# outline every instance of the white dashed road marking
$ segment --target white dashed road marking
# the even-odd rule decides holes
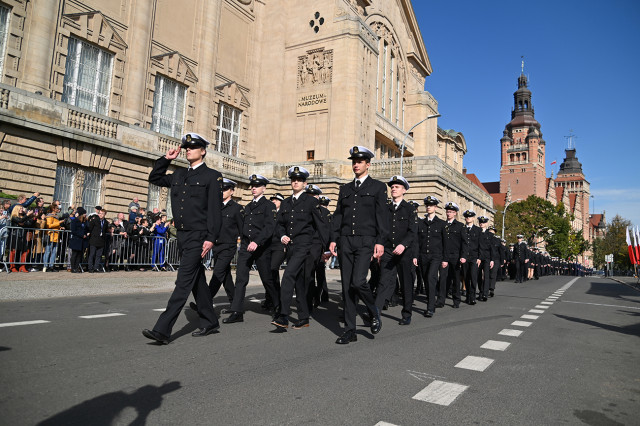
[[[122,316],[127,315],[123,313],[109,313],[107,314],[90,315],[84,316],[79,316],[79,318],[88,319],[92,319],[109,317]]]
[[[482,357],[468,356],[454,366],[457,368],[467,369],[475,371],[483,371],[487,369],[494,361],[493,359]]]
[[[547,309],[550,307],[548,306],[540,305],[536,305],[535,308],[540,309]]]
[[[510,345],[510,343],[508,342],[489,340],[481,346],[481,348],[486,349],[501,351],[503,351],[507,349]]]
[[[539,318],[539,316],[537,315],[522,315],[521,318],[524,319],[534,320]]]
[[[397,425],[390,423],[382,421],[381,421],[377,423],[373,426],[397,426]]]
[[[528,327],[532,324],[531,322],[523,321],[515,321],[510,325],[517,326]]]
[[[638,307],[624,306],[620,305],[602,304],[585,302],[569,301],[564,300],[561,302],[566,303],[585,304],[599,306],[612,307],[628,309],[640,310],[640,308]]]
[[[530,309],[528,312],[530,313],[541,314],[545,312],[544,310],[534,309]]]
[[[503,329],[503,330],[498,333],[498,334],[508,336],[515,337],[519,337],[523,332],[522,330],[508,329]]]
[[[554,304],[553,303],[553,302],[544,301],[542,302],[541,303],[541,304],[550,305]]]
[[[0,323],[0,327],[8,327],[15,326],[28,325],[39,324],[48,323],[51,321],[41,320],[34,320],[30,321],[15,322],[9,323]]]
[[[437,380],[428,385],[428,386],[412,397],[412,399],[428,402],[440,405],[448,406],[461,394],[468,388],[468,386],[455,383],[451,383]]]

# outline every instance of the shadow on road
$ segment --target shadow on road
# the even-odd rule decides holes
[[[0,346],[0,352],[5,351],[11,350],[11,348],[2,346]]]
[[[619,333],[640,337],[640,323],[622,327],[615,326],[591,320],[563,315],[559,314],[555,314],[556,317],[570,321],[592,326]],[[636,312],[626,312],[636,316],[640,315]]]
[[[38,424],[42,426],[55,425],[80,425],[107,426],[113,424],[119,414],[126,408],[131,407],[136,410],[137,416],[129,425],[145,425],[148,415],[154,410],[160,407],[163,400],[163,395],[170,393],[181,388],[180,382],[174,381],[159,386],[147,385],[142,387],[131,393],[127,393],[123,391],[111,392],[83,402],[51,417]]]
[[[613,281],[608,281],[602,282],[600,281],[590,282],[590,287],[586,294],[592,295],[596,295],[610,297],[623,301],[631,303],[638,303],[638,292],[630,288],[629,287]]]
[[[576,417],[584,423],[588,425],[599,426],[621,426],[625,423],[621,423],[609,418],[605,414],[590,410],[574,410],[574,416]]]

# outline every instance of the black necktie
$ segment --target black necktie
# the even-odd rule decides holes
[[[297,199],[296,197],[292,197],[292,205],[295,205],[297,200]]]
[[[187,171],[187,175],[188,175],[194,171],[194,169],[190,167],[189,167]]]
[[[361,183],[361,182],[358,178],[355,182],[356,188],[360,188],[359,187]]]
[[[394,211],[397,211],[398,209],[398,204],[395,204],[394,207]]]

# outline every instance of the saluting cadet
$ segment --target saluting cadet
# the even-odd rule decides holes
[[[144,329],[142,335],[163,344],[168,343],[173,326],[184,306],[191,291],[199,308],[200,328],[191,335],[195,337],[205,336],[219,329],[219,323],[213,308],[211,294],[206,281],[204,266],[202,260],[212,248],[219,235],[222,219],[221,211],[222,205],[221,183],[223,178],[218,171],[208,168],[204,162],[208,141],[196,133],[188,133],[182,137],[181,147],[177,149],[169,149],[165,155],[157,160],[149,176],[149,182],[161,187],[169,187],[175,224],[177,229],[177,239],[181,259],[174,290],[164,311],[160,316],[152,330]],[[172,174],[166,173],[171,161],[178,157],[181,148],[186,148],[186,158],[189,163],[189,169],[180,168]]]
[[[222,224],[219,235],[212,250],[214,263],[213,272],[209,285],[212,298],[214,298],[222,285],[223,285],[229,301],[232,302],[234,293],[234,285],[231,272],[231,262],[237,251],[237,243],[238,237],[242,231],[243,223],[243,207],[232,199],[236,184],[237,183],[224,177],[221,185],[223,202],[222,213]],[[191,301],[190,305],[191,309],[197,311],[197,304]]]
[[[489,218],[481,215],[478,219],[481,227],[481,231],[479,241],[479,259],[481,262],[479,266],[479,272],[483,275],[479,277],[479,295],[478,299],[482,301],[487,301],[490,287],[490,275],[491,271],[494,266],[494,247],[492,243],[494,237],[488,230],[488,224]]]
[[[444,260],[440,270],[439,288],[437,300],[436,304],[436,308],[444,307],[448,291],[452,293],[453,308],[458,308],[461,300],[460,278],[461,274],[461,263],[463,238],[462,233],[464,225],[455,219],[460,207],[455,203],[449,202],[444,206],[447,219],[444,228]]]
[[[276,292],[271,273],[271,240],[276,224],[276,206],[264,197],[264,192],[269,180],[263,176],[254,174],[249,177],[249,183],[253,197],[252,201],[245,206],[244,211],[243,227],[238,255],[236,275],[236,283],[233,300],[230,310],[232,315],[223,319],[223,323],[229,324],[243,321],[244,305],[244,300],[249,279],[250,269],[255,261],[263,285],[277,309],[280,304],[279,294]]]
[[[355,146],[349,150],[355,179],[341,187],[332,222],[332,233],[330,251],[335,256],[339,254],[340,267],[344,304],[345,331],[335,342],[339,344],[347,344],[357,340],[356,329],[356,318],[357,296],[363,301],[371,315],[371,332],[376,335],[381,329],[380,312],[375,305],[375,301],[367,280],[367,273],[372,256],[378,260],[384,252],[384,246],[388,233],[388,208],[386,204],[386,187],[383,183],[368,176],[370,162],[374,155],[368,148],[360,146]]]
[[[293,323],[293,328],[298,329],[309,326],[309,308],[307,298],[308,276],[320,253],[314,253],[314,241],[318,235],[321,241],[321,246],[325,246],[328,239],[328,227],[321,213],[318,200],[304,191],[309,173],[305,168],[296,166],[288,170],[293,194],[282,202],[278,217],[276,232],[280,237],[281,242],[287,247],[287,265],[282,278],[280,315],[271,322],[275,326],[282,329],[288,328],[289,322],[290,306],[295,288],[298,320]],[[313,262],[307,262],[311,257]]]
[[[424,316],[430,318],[435,314],[436,296],[436,290],[438,279],[438,271],[445,263],[443,259],[444,255],[444,229],[445,221],[436,216],[436,210],[439,200],[434,196],[429,195],[423,200],[426,207],[427,213],[423,220],[418,223],[419,256],[414,261],[414,265],[417,265],[420,269],[427,293],[427,308],[424,312]]]
[[[381,273],[380,282],[376,296],[376,306],[378,310],[382,309],[385,303],[391,299],[395,289],[397,276],[399,278],[401,291],[403,299],[402,318],[399,322],[400,325],[409,325],[411,321],[413,298],[413,271],[415,267],[413,263],[414,254],[417,243],[417,215],[414,207],[404,200],[404,195],[411,186],[403,176],[393,176],[387,184],[391,189],[392,202],[388,206],[390,212],[388,216],[390,232],[384,244],[384,251],[380,263]]]
[[[514,247],[514,261],[515,265],[516,273],[515,283],[522,283],[525,278],[526,280],[526,268],[529,261],[528,254],[528,250],[526,244],[523,239],[523,235],[519,234],[517,237],[517,242]]]
[[[465,225],[462,230],[462,250],[460,262],[462,266],[462,275],[464,278],[466,290],[466,298],[465,302],[470,305],[476,305],[476,293],[478,274],[478,269],[480,264],[479,253],[479,241],[481,229],[473,224],[474,218],[476,214],[473,210],[466,210],[463,214],[465,221]]]
[[[494,297],[495,288],[498,275],[501,271],[501,266],[503,262],[503,257],[501,256],[501,252],[502,244],[500,238],[495,235],[496,230],[494,225],[488,226],[488,228],[492,236],[491,243],[493,247],[492,256],[493,266],[490,272],[489,297]]]
[[[271,245],[271,265],[272,281],[275,289],[278,294],[280,293],[280,268],[284,261],[286,254],[286,249],[284,244],[282,244],[276,232],[273,233]],[[269,292],[266,292],[264,301],[262,302],[261,307],[274,313],[275,306]],[[285,200],[283,195],[279,193],[276,193],[270,197],[270,201],[276,206],[276,212],[280,210],[281,202]]]

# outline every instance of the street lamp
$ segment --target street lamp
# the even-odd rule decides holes
[[[592,200],[592,214],[595,214],[595,199],[594,195],[591,195],[590,197]]]
[[[403,160],[405,145],[407,139],[412,130],[420,124],[427,120],[432,118],[436,118],[441,116],[441,114],[434,114],[436,115],[431,115],[420,121],[411,127],[405,134],[404,138],[400,147],[401,152],[400,161],[400,175],[403,176]],[[396,138],[394,138],[394,142],[398,145],[398,142]]]
[[[502,230],[502,237],[500,238],[504,239],[505,223],[506,212],[508,207],[512,204],[516,202],[521,201],[521,199],[518,199],[512,202],[507,202],[503,211]]]

